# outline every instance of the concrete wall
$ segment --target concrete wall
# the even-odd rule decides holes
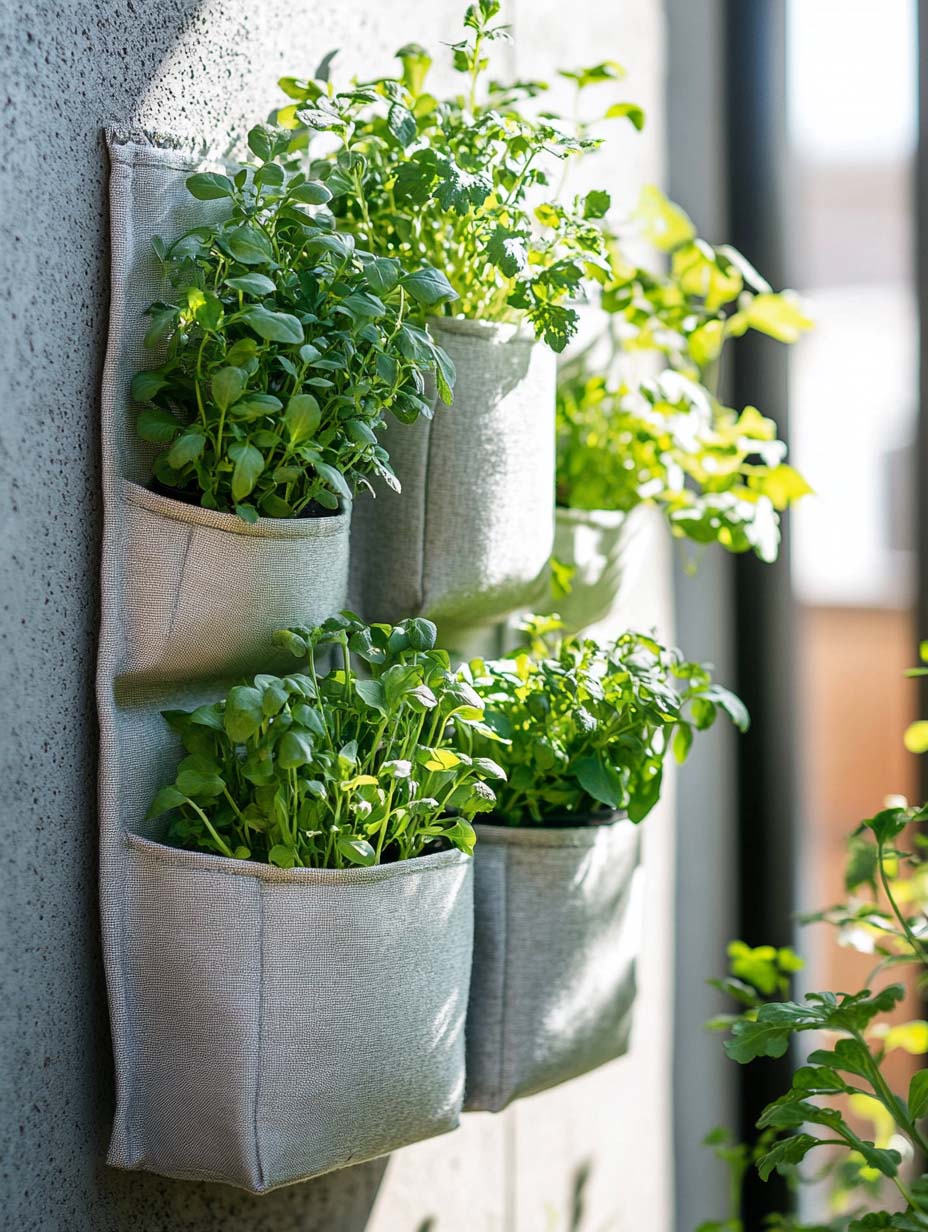
[[[0,408],[4,581],[2,597],[3,849],[5,871],[0,1048],[4,1226],[23,1232],[528,1232],[671,1229],[670,1063],[671,849],[669,802],[649,828],[651,889],[641,1013],[632,1057],[499,1117],[470,1117],[458,1135],[258,1200],[226,1189],[114,1172],[102,1164],[111,1108],[111,1069],[97,930],[95,809],[96,739],[92,687],[97,621],[98,539],[98,391],[107,322],[106,166],[100,129],[111,121],[209,138],[245,128],[273,104],[277,75],[309,70],[330,47],[342,47],[345,67],[372,72],[388,67],[392,50],[410,38],[433,45],[455,37],[463,3],[396,1],[196,0],[30,0],[0,12],[4,80],[0,270],[4,395]],[[616,56],[632,68],[625,95],[647,104],[653,123],[644,138],[623,132],[604,168],[616,196],[625,201],[661,170],[662,20],[660,0],[578,0],[568,9],[552,0],[510,0],[509,12],[520,41],[512,68],[549,74],[553,65]],[[660,545],[640,601],[642,619],[667,623],[669,570]]]

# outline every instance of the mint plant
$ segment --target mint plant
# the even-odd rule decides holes
[[[256,160],[230,176],[208,171],[190,176],[186,186],[195,199],[217,203],[216,218],[169,242],[157,238],[152,245],[171,282],[170,300],[151,305],[145,344],[162,352],[161,363],[134,376],[131,396],[146,405],[137,418],[140,437],[160,447],[153,466],[157,482],[208,508],[233,512],[252,523],[260,516],[284,518],[335,510],[376,474],[398,489],[386,450],[378,442],[387,411],[405,424],[433,411],[424,394],[426,373],[433,373],[442,399],[450,405],[455,371],[449,358],[409,316],[412,304],[432,309],[456,296],[442,272],[419,264],[406,268],[397,259],[376,258],[339,230],[326,206],[333,194],[325,185],[285,166],[288,138],[258,126],[247,138]]]
[[[611,206],[609,193],[601,189],[560,201],[564,165],[599,147],[588,122],[565,121],[538,105],[549,87],[533,80],[503,84],[489,75],[491,47],[510,38],[508,28],[498,22],[500,0],[477,0],[464,13],[465,38],[451,46],[453,67],[461,77],[460,92],[441,100],[424,88],[432,59],[423,47],[411,43],[398,51],[402,74],[336,89],[330,78],[331,56],[327,56],[313,78],[286,77],[279,83],[292,102],[275,113],[277,122],[293,131],[293,153],[306,150],[311,175],[323,180],[333,195],[331,206],[341,225],[354,233],[365,248],[408,264],[426,263],[444,272],[457,293],[453,312],[490,321],[529,321],[538,337],[560,352],[577,330],[576,300],[610,275],[605,239],[600,222]],[[584,70],[563,72],[579,93],[604,83],[612,87],[624,74],[621,66],[607,60]],[[615,101],[600,117],[644,123],[640,107]],[[336,137],[337,149],[316,157],[313,138],[323,133]]]
[[[451,671],[447,652],[435,648],[435,626],[425,619],[408,619],[395,627],[364,624],[347,612],[314,629],[282,629],[275,640],[304,662],[303,669],[281,677],[265,674],[230,689],[225,698],[190,711],[165,711],[165,719],[179,735],[186,752],[173,783],[157,792],[148,817],[167,816],[167,840],[182,847],[281,867],[341,868],[414,858],[445,845],[470,853],[475,842],[471,818],[494,807],[496,797],[485,780],[505,777],[497,764],[464,751],[461,733],[480,730],[483,711],[479,696]],[[339,664],[323,675],[317,665],[321,654],[334,650]]]
[[[496,785],[495,819],[506,824],[586,824],[606,810],[624,810],[638,823],[652,810],[660,795],[665,755],[671,747],[678,762],[686,759],[695,732],[711,727],[721,709],[743,731],[748,725],[747,711],[737,697],[711,681],[709,671],[644,633],[626,632],[608,645],[561,635],[558,620],[535,617],[527,622],[528,647],[502,660],[475,660],[461,671],[461,680],[479,693],[485,709],[482,727],[461,728],[459,738],[472,756],[493,757],[504,770],[506,779]]]
[[[783,461],[787,447],[777,439],[776,425],[749,405],[740,414],[722,404],[694,380],[670,369],[633,389],[623,385],[611,389],[602,375],[561,380],[557,404],[557,504],[573,509],[630,511],[642,503],[660,507],[674,534],[700,544],[717,543],[731,552],[753,551],[762,561],[776,560],[780,538],[779,514],[811,490],[801,475]]]

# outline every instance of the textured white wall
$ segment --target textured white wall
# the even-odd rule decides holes
[[[0,1072],[6,1097],[0,1106],[0,1154],[4,1161],[4,1217],[17,1232],[549,1232],[670,1232],[669,1046],[671,871],[668,804],[648,824],[650,883],[642,1003],[631,1057],[498,1117],[470,1116],[459,1133],[378,1162],[258,1199],[216,1186],[197,1186],[105,1169],[101,1163],[111,1107],[111,1074],[96,922],[95,749],[92,678],[96,639],[99,518],[98,391],[107,320],[106,166],[100,131],[108,122],[215,140],[248,126],[275,104],[277,76],[310,71],[328,49],[341,47],[343,68],[371,73],[389,67],[393,50],[411,38],[433,46],[456,37],[463,1],[241,0],[31,0],[0,6],[0,50],[4,67],[0,281],[4,398],[0,406],[0,459],[4,590],[0,626],[7,680],[1,694],[5,928],[0,933]],[[553,66],[616,57],[631,69],[624,96],[647,105],[651,122],[645,136],[617,129],[613,152],[600,163],[617,201],[631,202],[641,182],[661,174],[663,29],[661,0],[509,1],[519,47],[509,54],[519,72],[549,76]],[[668,624],[670,570],[658,545],[639,598],[643,622]]]

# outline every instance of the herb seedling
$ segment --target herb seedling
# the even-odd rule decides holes
[[[489,76],[491,46],[510,39],[507,26],[498,23],[500,0],[478,0],[465,10],[465,38],[452,46],[453,67],[461,76],[461,90],[450,98],[439,99],[424,88],[432,57],[414,43],[398,51],[402,75],[355,83],[338,91],[330,79],[330,55],[311,79],[284,78],[280,84],[292,102],[277,113],[278,122],[292,129],[294,152],[309,147],[311,174],[322,178],[333,194],[332,211],[365,247],[404,262],[424,262],[445,273],[460,298],[447,311],[490,321],[529,320],[539,338],[560,352],[577,329],[576,301],[591,286],[608,280],[609,265],[600,221],[610,208],[609,192],[599,189],[559,202],[565,164],[599,147],[587,123],[566,122],[537,105],[549,87],[533,80],[502,84]],[[603,83],[612,86],[625,75],[620,65],[607,60],[586,70],[562,73],[581,92]],[[633,104],[618,102],[606,109],[604,118],[626,119],[641,128],[644,114]],[[339,142],[336,152],[313,159],[312,138],[319,133],[333,134]]]
[[[189,712],[169,711],[164,716],[180,737],[186,753],[173,784],[159,791],[148,815],[168,814],[167,841],[185,847],[282,867],[342,868],[415,858],[443,845],[473,851],[473,815],[493,808],[496,796],[486,780],[502,780],[505,774],[493,760],[466,753],[459,734],[482,728],[483,711],[479,696],[451,672],[447,653],[435,648],[435,626],[423,619],[406,620],[396,627],[364,624],[347,612],[314,629],[282,630],[276,640],[305,662],[305,669],[282,677],[262,675],[232,688],[224,699]],[[323,676],[316,665],[321,652],[335,650],[339,663]]]
[[[433,411],[424,395],[426,373],[433,372],[443,401],[451,403],[454,372],[450,359],[409,316],[411,303],[433,308],[456,296],[441,273],[426,267],[404,268],[398,260],[377,258],[336,229],[329,210],[330,188],[284,166],[287,138],[259,126],[248,135],[256,161],[231,177],[211,171],[190,176],[186,186],[195,198],[220,204],[221,216],[168,243],[156,239],[153,248],[168,272],[171,300],[151,305],[146,345],[164,350],[163,363],[137,374],[132,383],[133,399],[147,405],[136,420],[140,437],[160,447],[153,466],[157,481],[206,507],[236,513],[250,523],[262,516],[285,518],[336,510],[375,474],[399,488],[379,436],[387,412],[406,424]]]
[[[505,824],[587,822],[603,809],[626,810],[632,821],[639,822],[652,810],[660,795],[665,754],[671,746],[678,761],[686,759],[695,731],[710,727],[721,708],[744,731],[749,719],[740,700],[712,681],[706,667],[685,661],[680,651],[667,649],[651,636],[627,631],[609,645],[558,635],[559,621],[533,617],[526,626],[531,642],[529,648],[497,661],[474,660],[462,673],[462,680],[473,686],[484,701],[484,729],[461,729],[460,737],[471,754],[493,756],[506,772],[506,780],[498,785],[494,815]]]

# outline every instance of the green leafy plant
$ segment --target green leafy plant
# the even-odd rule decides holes
[[[632,820],[639,823],[655,806],[660,794],[665,754],[671,746],[679,762],[686,758],[695,731],[709,728],[721,709],[744,731],[749,720],[741,701],[711,680],[707,667],[685,661],[680,651],[665,648],[654,637],[629,631],[607,645],[560,635],[557,619],[534,618],[528,622],[529,647],[498,661],[475,660],[462,670],[461,680],[477,689],[485,708],[484,725],[462,734],[469,753],[494,757],[505,770],[506,780],[498,785],[494,816],[505,824],[587,822],[606,809],[624,809]]]
[[[601,294],[602,309],[609,315],[610,341],[614,350],[659,352],[673,368],[699,380],[710,378],[728,340],[753,330],[790,345],[813,325],[795,292],[776,292],[739,251],[729,245],[714,246],[698,236],[692,220],[654,185],[643,188],[637,208],[621,234],[610,237],[611,277]],[[669,270],[653,271],[628,259],[628,238],[641,238],[669,260]]]
[[[739,412],[722,405],[709,389],[726,340],[756,329],[783,342],[794,342],[811,324],[794,294],[775,292],[742,256],[730,246],[713,247],[698,237],[689,217],[654,187],[646,187],[625,235],[609,235],[610,277],[599,300],[609,322],[605,334],[562,365],[559,377],[557,503],[567,508],[628,511],[645,502],[662,508],[675,535],[701,543],[718,543],[734,553],[752,550],[764,561],[776,559],[779,543],[779,513],[812,489],[784,460],[787,447],[777,439],[776,425],[751,406]],[[626,235],[641,237],[670,258],[669,272],[653,272],[627,259]],[[640,353],[658,354],[669,368],[655,379],[639,382],[622,371]]]
[[[473,851],[472,816],[494,808],[495,796],[485,779],[503,780],[503,771],[491,760],[471,756],[462,748],[460,733],[481,730],[483,713],[480,697],[451,671],[447,653],[435,648],[435,626],[425,619],[409,619],[396,626],[364,624],[348,612],[315,629],[295,628],[279,632],[276,641],[305,662],[305,669],[285,676],[258,675],[250,683],[234,686],[222,700],[190,711],[165,711],[165,719],[178,734],[186,752],[173,783],[157,792],[148,816],[167,815],[167,840],[182,847],[268,863],[281,867],[341,868],[414,858],[442,845]],[[320,653],[335,649],[339,664],[321,676],[316,665]]]
[[[836,1212],[833,1222],[808,1228],[783,1216],[771,1217],[770,1226],[805,1232],[909,1232],[928,1229],[928,1172],[912,1174],[914,1161],[928,1157],[928,1071],[917,1070],[904,1097],[893,1090],[886,1076],[886,1058],[897,1047],[919,1056],[928,1053],[928,1022],[890,1023],[881,1020],[903,1000],[905,987],[898,983],[854,993],[814,992],[799,1001],[776,999],[784,995],[783,979],[797,967],[792,961],[773,967],[781,952],[767,946],[754,951],[735,942],[731,977],[717,984],[742,1005],[741,1013],[716,1019],[710,1026],[731,1029],[725,1052],[742,1065],[767,1057],[780,1057],[809,1031],[821,1043],[794,1072],[789,1089],[763,1111],[757,1125],[764,1133],[762,1148],[750,1150],[763,1180],[776,1171],[795,1181],[803,1179],[797,1169],[807,1156],[824,1148],[826,1162],[815,1179],[831,1176]],[[845,881],[851,901],[804,918],[806,922],[825,921],[841,929],[843,942],[878,958],[871,980],[887,970],[914,966],[920,987],[928,980],[928,866],[921,827],[928,818],[928,805],[913,809],[899,802],[861,823],[851,839]],[[728,1222],[703,1224],[700,1232],[742,1232],[737,1188]],[[896,1210],[877,1210],[887,1201],[886,1186],[897,1193]],[[860,1128],[861,1120],[874,1125],[874,1137],[865,1137]]]
[[[558,444],[557,500],[560,505],[575,509],[629,511],[646,502],[662,509],[674,534],[701,544],[717,542],[731,552],[753,551],[764,562],[776,559],[780,540],[779,513],[811,490],[800,474],[783,461],[787,447],[777,439],[775,424],[750,405],[740,413],[722,405],[704,388],[685,375],[670,370],[633,388],[621,385],[611,389],[603,376],[568,378],[559,385],[557,410]]]
[[[251,523],[259,516],[291,517],[338,508],[376,473],[398,488],[387,453],[377,440],[387,412],[406,424],[433,411],[424,395],[426,373],[433,372],[443,401],[451,402],[454,371],[450,359],[410,317],[411,304],[432,308],[456,297],[442,272],[425,266],[404,267],[397,259],[375,257],[337,229],[327,208],[331,189],[284,165],[289,138],[258,126],[248,136],[256,160],[231,176],[207,171],[187,178],[191,196],[213,204],[214,218],[168,243],[157,238],[152,245],[171,282],[171,301],[152,304],[146,344],[163,352],[163,362],[133,378],[132,397],[146,406],[136,420],[139,436],[161,448],[153,463],[156,480],[209,508],[232,511]]]
[[[312,79],[284,78],[280,84],[292,102],[277,112],[276,121],[292,130],[294,152],[309,147],[311,174],[322,178],[333,194],[332,211],[365,247],[405,262],[426,262],[444,271],[459,295],[452,312],[492,321],[530,321],[537,335],[558,352],[577,330],[576,300],[591,286],[608,281],[610,269],[601,222],[611,205],[609,193],[600,188],[561,202],[565,164],[599,147],[588,120],[565,121],[539,105],[549,86],[536,80],[500,84],[489,75],[491,46],[509,38],[508,27],[498,23],[500,0],[478,0],[465,10],[465,38],[452,46],[452,64],[462,78],[461,92],[441,100],[424,89],[432,57],[419,45],[409,44],[398,52],[402,73],[337,90],[330,79],[331,56],[327,56]],[[625,71],[612,60],[582,70],[561,72],[580,96],[601,83],[614,87]],[[596,118],[625,120],[640,128],[645,120],[639,106],[616,101]],[[338,138],[338,149],[314,159],[311,139],[322,132]]]

